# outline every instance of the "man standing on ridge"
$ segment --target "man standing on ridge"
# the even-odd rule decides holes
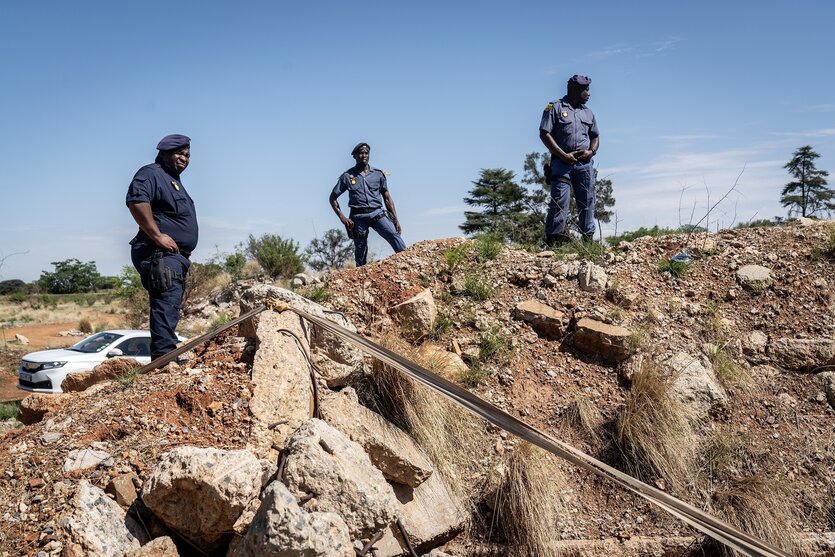
[[[151,356],[155,360],[176,348],[178,340],[175,331],[179,320],[185,280],[190,264],[189,258],[198,241],[198,226],[194,204],[180,179],[190,161],[190,137],[176,134],[165,136],[157,145],[158,154],[154,163],[144,166],[137,171],[127,191],[126,203],[140,230],[131,241],[131,259],[141,278],[143,287],[149,292],[150,308]]]
[[[575,74],[567,82],[567,96],[549,103],[545,108],[539,130],[540,139],[551,154],[551,167],[550,178],[551,192],[545,230],[547,244],[552,246],[568,239],[566,228],[571,188],[573,192],[579,215],[579,226],[583,239],[589,241],[593,238],[595,230],[594,216],[595,206],[595,192],[593,158],[599,147],[599,133],[594,114],[585,104],[590,97],[589,89],[591,78]]]
[[[401,228],[392,197],[389,192],[385,174],[380,170],[369,166],[370,146],[366,143],[358,143],[351,152],[356,162],[355,166],[343,173],[339,178],[329,197],[329,203],[347,230],[349,238],[353,238],[355,249],[355,262],[357,267],[365,265],[367,261],[369,228],[372,228],[385,239],[396,253],[405,250],[405,244],[401,237]],[[350,211],[349,217],[345,217],[340,208],[337,198],[346,190],[349,194],[348,204]]]

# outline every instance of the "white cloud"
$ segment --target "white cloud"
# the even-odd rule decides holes
[[[460,203],[459,205],[454,205],[430,209],[422,213],[421,212],[421,216],[434,216],[461,213],[469,209],[469,207]]]
[[[809,137],[831,137],[835,136],[835,128],[824,128],[822,129],[805,131],[795,132],[771,132],[771,135],[782,137],[798,138]]]
[[[629,46],[618,45],[605,48],[602,50],[589,53],[587,56],[591,58],[605,58],[629,53],[633,51],[633,47]]]

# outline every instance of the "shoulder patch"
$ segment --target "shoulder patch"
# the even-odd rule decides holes
[[[548,103],[545,108],[544,111],[547,112],[551,111],[553,107],[553,103]]]

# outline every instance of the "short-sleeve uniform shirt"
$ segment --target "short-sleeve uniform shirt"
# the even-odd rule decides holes
[[[543,113],[540,129],[549,133],[561,149],[567,153],[572,151],[589,149],[591,139],[599,135],[595,117],[592,111],[583,104],[575,108],[569,103],[567,97],[548,104]]]
[[[169,174],[162,165],[155,163],[143,167],[136,173],[127,191],[126,204],[137,202],[150,204],[154,220],[161,232],[170,236],[177,244],[180,249],[190,252],[196,248],[198,237],[198,226],[194,202],[179,179]],[[140,229],[136,239],[148,243],[152,243],[145,233]]]
[[[341,175],[332,191],[332,195],[338,196],[347,191],[349,196],[348,205],[353,214],[369,214],[384,208],[383,194],[388,191],[386,176],[381,170],[369,167],[368,171],[364,177],[357,168],[351,168]]]

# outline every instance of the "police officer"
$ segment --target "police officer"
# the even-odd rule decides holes
[[[579,215],[579,228],[584,240],[592,240],[595,230],[594,218],[595,200],[593,158],[599,147],[599,133],[594,114],[585,104],[590,96],[589,89],[591,78],[575,74],[567,82],[567,96],[547,104],[542,117],[539,132],[541,140],[551,154],[551,193],[546,223],[546,243],[552,245],[567,240],[566,228],[571,188],[573,191]]]
[[[154,360],[174,349],[178,341],[175,332],[179,320],[185,279],[190,263],[189,258],[198,241],[198,226],[194,204],[180,178],[190,161],[190,137],[176,134],[164,136],[157,146],[158,154],[154,163],[142,167],[135,175],[127,191],[126,203],[140,230],[131,241],[131,259],[141,278],[143,286],[149,291],[150,305],[151,354]]]
[[[397,254],[406,248],[401,236],[401,228],[392,197],[389,192],[385,174],[380,170],[369,166],[370,146],[366,143],[360,143],[354,147],[351,153],[356,162],[355,166],[343,173],[339,178],[329,197],[329,201],[334,211],[348,231],[349,237],[353,239],[355,247],[355,262],[357,267],[365,265],[367,261],[368,244],[367,244],[369,229],[372,228],[385,239]],[[344,216],[336,199],[347,190],[349,194],[348,204],[350,209],[349,217]]]

